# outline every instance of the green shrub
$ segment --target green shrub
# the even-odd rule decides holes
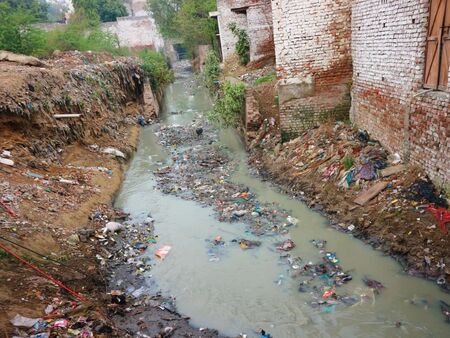
[[[245,99],[245,87],[243,83],[233,84],[227,81],[223,85],[218,99],[214,107],[215,108],[206,115],[211,122],[225,126],[237,126],[240,118],[243,112]]]
[[[212,50],[210,50],[207,54],[205,62],[205,64],[203,72],[203,76],[206,86],[210,89],[216,88],[216,84],[219,78],[221,70],[220,69],[220,62],[219,57],[218,57],[216,52]]]
[[[42,30],[37,29],[32,26],[36,19],[31,13],[32,12],[19,8],[13,9],[6,3],[0,3],[0,50],[6,50],[16,53],[39,56],[45,54],[46,46],[46,33]]]
[[[122,54],[123,50],[119,49],[119,44],[115,35],[105,32],[100,29],[100,22],[88,17],[81,11],[72,16],[69,24],[62,28],[49,32],[47,42],[47,50],[50,52],[54,50],[59,50],[63,51],[72,50],[100,52],[109,52],[113,54]]]
[[[348,155],[343,158],[342,162],[346,171],[352,168],[354,164],[354,158],[351,156]]]
[[[240,63],[243,65],[247,65],[250,60],[250,41],[247,32],[243,29],[239,28],[236,23],[229,23],[228,27],[237,39],[238,40],[236,44],[236,53],[239,57]]]
[[[254,81],[254,85],[256,85],[257,86],[267,82],[272,82],[270,81],[276,80],[276,74],[274,73],[267,75],[259,78]]]
[[[170,69],[169,64],[163,54],[152,50],[145,50],[139,53],[140,63],[141,67],[148,78],[150,82],[152,89],[156,92],[161,89],[166,85],[170,83],[174,80],[174,72]]]

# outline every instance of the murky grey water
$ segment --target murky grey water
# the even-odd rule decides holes
[[[156,184],[152,171],[170,155],[156,143],[153,127],[143,129],[139,148],[127,174],[116,204],[137,219],[144,218],[149,211],[156,220],[156,231],[159,236],[157,248],[164,244],[171,245],[173,249],[164,261],[156,263],[148,276],[155,281],[162,292],[176,297],[179,311],[192,318],[191,323],[199,327],[206,326],[217,329],[223,334],[233,336],[245,331],[249,337],[256,337],[256,331],[263,328],[277,337],[450,337],[450,325],[445,323],[439,309],[439,300],[450,302],[450,296],[442,292],[431,282],[406,276],[395,261],[348,235],[329,228],[321,215],[309,209],[303,204],[279,192],[268,184],[248,174],[245,151],[237,134],[229,130],[221,131],[221,142],[229,147],[240,164],[233,176],[234,181],[245,184],[262,202],[275,202],[300,220],[299,226],[291,230],[290,236],[298,246],[292,254],[300,256],[306,261],[318,261],[321,256],[309,241],[313,239],[324,239],[328,241],[327,250],[336,251],[344,270],[351,270],[354,280],[338,290],[358,294],[369,293],[361,281],[362,276],[368,275],[385,283],[386,289],[375,300],[349,307],[337,307],[333,313],[323,313],[305,303],[310,299],[309,295],[298,292],[298,282],[289,278],[272,247],[277,238],[262,238],[263,244],[259,249],[244,251],[231,246],[223,248],[226,254],[217,262],[210,262],[204,240],[221,234],[226,242],[241,237],[251,238],[242,224],[219,223],[213,216],[213,210],[185,200],[163,194],[155,189]],[[166,90],[164,124],[189,124],[196,112],[203,113],[212,105],[204,88],[188,86],[192,79],[187,76],[179,79]],[[174,116],[169,112],[182,110],[186,113]],[[402,327],[396,328],[395,322],[402,322]],[[417,300],[418,305],[410,304],[412,299]]]

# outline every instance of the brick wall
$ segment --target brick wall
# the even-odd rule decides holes
[[[315,125],[328,118],[347,118],[350,107],[350,85],[352,70],[351,52],[350,48],[351,40],[351,0],[272,0],[274,33],[277,73],[279,80],[278,84],[280,108],[280,120],[282,132],[288,137],[292,137],[300,131]]]
[[[425,0],[400,1],[394,0],[373,1],[368,0],[354,0],[352,13],[352,53],[354,65],[351,118],[359,126],[368,130],[372,137],[378,140],[392,152],[399,152],[405,157],[410,157],[411,161],[421,165],[433,179],[449,182],[450,178],[450,94],[445,92],[425,92],[422,88],[425,58],[425,45],[427,30],[429,1]]]
[[[235,52],[235,45],[237,40],[228,28],[229,23],[235,22],[241,28],[246,30],[249,36],[250,42],[250,57],[251,61],[257,60],[267,55],[274,55],[272,24],[271,0],[217,0],[217,6],[219,15],[218,20],[222,51],[224,59],[225,59]],[[246,8],[245,12],[237,12],[233,10]]]

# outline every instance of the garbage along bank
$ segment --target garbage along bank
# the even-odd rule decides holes
[[[122,58],[117,59],[107,54],[69,52],[57,54],[49,60],[30,63],[27,58],[12,56],[0,63],[0,244],[19,258],[0,248],[0,333],[9,336],[32,336],[47,337],[50,332],[74,336],[107,335],[126,336],[126,332],[117,330],[109,319],[105,304],[111,301],[105,288],[106,278],[95,259],[99,248],[97,239],[93,236],[101,225],[91,215],[100,209],[113,220],[120,216],[110,208],[111,201],[120,185],[127,163],[136,147],[139,131],[136,121],[137,116],[143,115],[147,121],[158,110],[143,98],[144,83],[141,71],[132,59]],[[52,279],[62,284],[65,288],[57,285]]]
[[[282,143],[274,120],[266,119],[253,140],[249,145],[251,155],[250,164],[258,170],[259,174],[277,183],[285,191],[304,201],[311,207],[324,213],[331,221],[335,228],[348,232],[396,258],[409,274],[434,280],[443,290],[450,291],[450,249],[448,216],[448,193],[434,186],[421,170],[407,165],[398,154],[389,154],[376,140],[372,140],[366,132],[342,123],[327,123],[319,127],[308,131],[296,139]]]
[[[130,228],[139,233],[140,226],[150,215],[155,229],[152,237],[137,240],[132,250],[124,250],[130,275],[138,274],[141,266],[146,283],[143,288],[129,281],[125,274],[117,273],[110,289],[127,294],[150,294],[153,287],[171,299],[176,298],[176,310],[191,318],[191,323],[198,327],[213,327],[224,335],[255,337],[263,330],[275,337],[358,336],[391,337],[424,337],[424,331],[439,337],[449,330],[440,302],[449,303],[448,295],[443,293],[432,283],[405,275],[397,263],[354,238],[351,232],[342,233],[329,228],[325,219],[288,194],[282,193],[256,176],[246,165],[247,155],[234,130],[216,131],[203,118],[204,108],[198,93],[204,89],[188,78],[181,78],[167,89],[165,111],[162,120],[141,133],[141,143],[129,169],[123,186],[116,200],[116,205],[132,215]],[[172,306],[173,302],[161,304],[159,300],[150,298],[143,302],[153,305]]]

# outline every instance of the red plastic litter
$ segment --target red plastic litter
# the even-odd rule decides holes
[[[437,208],[433,206],[430,206],[426,209],[430,212],[436,217],[440,229],[443,233],[447,233],[448,231],[446,225],[446,224],[450,222],[450,211],[444,208]]]

